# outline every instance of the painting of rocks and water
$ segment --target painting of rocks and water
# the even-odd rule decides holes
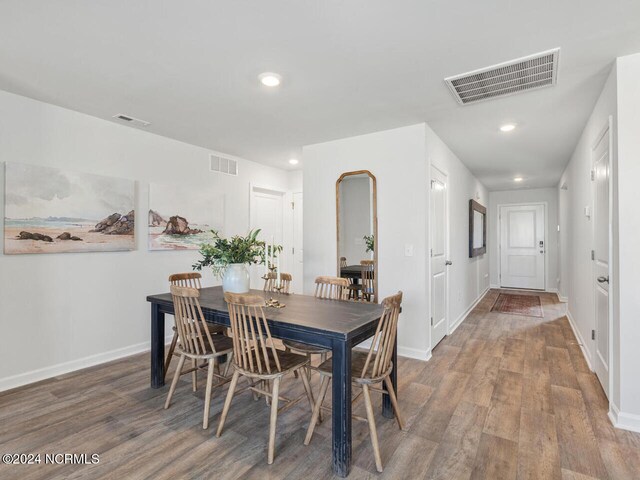
[[[212,237],[210,230],[222,231],[224,226],[224,196],[216,194],[209,189],[179,185],[170,186],[168,185],[150,184],[149,203],[150,208],[148,217],[149,233],[149,250],[197,250],[202,243],[211,241]]]
[[[5,189],[4,254],[60,253],[134,250],[135,246],[134,232],[135,228],[134,204],[135,200],[135,183],[131,180],[69,171],[48,167],[6,162]]]

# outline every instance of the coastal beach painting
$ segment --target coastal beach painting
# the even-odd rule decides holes
[[[213,192],[209,189],[180,185],[167,185],[151,184],[149,188],[149,213],[148,217],[149,235],[148,240],[149,250],[199,250],[201,243],[210,242],[212,238],[211,230],[222,232],[224,225],[224,195]]]
[[[63,170],[49,167],[6,162],[5,174],[4,254],[68,253],[75,252],[124,251],[135,249],[135,214],[135,182],[131,180]]]

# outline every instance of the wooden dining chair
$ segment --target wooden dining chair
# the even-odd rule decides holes
[[[172,285],[170,288],[174,306],[174,321],[179,340],[177,347],[177,351],[180,357],[166,401],[164,408],[168,410],[186,359],[192,359],[194,363],[194,376],[198,367],[197,362],[203,360],[207,362],[207,377],[203,423],[203,428],[208,429],[210,404],[212,389],[228,382],[228,367],[233,355],[233,342],[228,336],[211,334],[203,315],[199,301],[200,291],[194,288],[183,286]],[[224,375],[219,375],[215,370],[217,359],[223,355],[229,355]],[[214,387],[213,383],[214,375],[220,380]],[[197,387],[194,382],[194,392]]]
[[[189,272],[183,273],[173,274],[169,276],[170,285],[180,286],[198,289],[201,289],[201,274],[197,272]],[[173,328],[174,333],[164,364],[164,375],[165,377],[174,354],[178,355],[175,350],[178,340],[178,333],[175,324]],[[211,324],[207,324],[210,334],[224,334],[226,329],[223,326]],[[194,389],[195,391],[197,381],[195,377],[195,373],[193,373],[194,377]]]
[[[277,289],[277,273],[273,272],[269,272],[265,281],[263,289],[265,292],[282,293],[286,294],[290,293],[290,287],[292,280],[292,275],[288,273],[281,273],[281,286],[282,288],[279,292]]]
[[[246,294],[237,294],[226,292],[225,297],[228,307],[232,333],[234,357],[233,365],[234,371],[221,416],[216,436],[221,436],[240,375],[248,378],[250,382],[249,390],[271,398],[271,409],[268,451],[268,464],[272,464],[274,458],[276,425],[278,413],[298,402],[302,397],[292,400],[280,396],[280,382],[286,374],[302,369],[307,370],[309,363],[308,357],[275,349],[264,311],[265,299],[261,296]],[[307,375],[304,371],[300,376],[312,410],[314,401]],[[272,387],[270,392],[255,385],[264,385],[264,381],[272,381]],[[280,399],[286,402],[279,410],[278,406]]]
[[[361,266],[361,299],[364,301],[371,302],[375,301],[375,264],[374,260],[361,260],[360,264]]]
[[[384,383],[388,392],[399,428],[404,429],[404,423],[398,405],[397,399],[390,376],[393,367],[392,358],[397,331],[397,325],[402,299],[402,292],[386,298],[382,302],[384,309],[368,352],[364,352],[356,350],[352,352],[352,379],[353,385],[362,388],[367,418],[352,415],[355,419],[365,421],[369,424],[377,471],[382,473],[383,469],[379,448],[377,433],[370,392],[374,391],[386,393],[383,389],[372,386]],[[320,364],[318,370],[322,376],[321,388],[315,404],[312,417],[304,442],[305,446],[310,443],[321,409],[331,409],[321,406],[325,397],[332,377],[332,358]],[[359,393],[353,400],[354,402],[360,397]]]
[[[347,300],[349,282],[346,278],[326,276],[320,276],[315,279],[315,297],[320,299],[333,300]],[[282,340],[286,350],[306,355],[311,362],[311,355],[316,354],[320,355],[321,363],[326,360],[327,354],[330,350],[326,348],[307,344],[290,340]]]

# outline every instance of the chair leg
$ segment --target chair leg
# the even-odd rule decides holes
[[[162,378],[166,377],[166,374],[170,365],[172,357],[176,347],[178,339],[178,335],[175,331],[165,360],[164,369],[164,377]]]
[[[197,392],[197,376],[198,364],[197,359],[194,358],[192,361],[192,365],[194,369],[192,373],[192,388],[193,392]]]
[[[321,386],[313,411],[311,421],[308,428],[306,438],[305,436],[304,445],[309,445],[311,439],[318,419],[322,404],[326,395],[330,383],[329,381],[331,377],[327,376],[322,376]]]
[[[397,397],[396,397],[392,382],[388,375],[384,380],[388,390],[390,398],[400,430],[404,430],[404,422],[401,415],[397,401]]]
[[[374,452],[376,466],[378,473],[383,471],[382,463],[380,455],[374,414],[368,385],[362,385],[366,410],[370,432],[371,439]]]
[[[285,352],[290,353],[291,351],[291,349],[290,348],[285,346]],[[297,378],[298,378],[298,374],[297,370],[292,373],[294,373],[294,377]]]
[[[210,407],[211,399],[211,395],[213,380],[214,372],[216,368],[217,363],[215,358],[213,358],[208,360],[209,366],[208,364],[207,379],[205,397],[205,402],[203,420],[203,429],[207,429],[209,424]]]
[[[271,403],[270,428],[269,433],[268,456],[268,465],[273,463],[275,447],[275,439],[277,418],[278,410],[278,401],[280,381],[281,379],[280,377],[276,377],[273,382],[272,398]]]
[[[309,376],[305,373],[300,375],[301,379],[302,379],[303,385],[309,401],[311,412],[313,412],[315,404],[315,402],[308,377]],[[302,368],[307,369],[307,366]]]
[[[234,394],[240,373],[236,370],[233,375],[223,409],[216,434],[216,437],[220,437],[222,433],[224,425]]]
[[[232,363],[233,357],[233,352],[232,352],[228,354],[223,376],[226,377],[228,377],[229,369]]]
[[[181,354],[178,365],[174,374],[173,380],[164,406],[165,409],[169,408],[171,400],[178,382],[185,360],[185,356]]]

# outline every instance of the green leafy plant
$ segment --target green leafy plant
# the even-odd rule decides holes
[[[246,237],[237,235],[230,238],[222,238],[217,231],[212,230],[213,238],[213,242],[202,244],[199,251],[203,258],[193,265],[193,269],[199,271],[206,267],[210,267],[216,277],[220,278],[223,276],[226,269],[230,264],[264,264],[265,260],[266,248],[265,242],[257,239],[261,229],[250,230]],[[283,250],[281,245],[274,246],[274,257]]]
[[[366,246],[366,252],[374,252],[375,241],[374,240],[374,236],[373,234],[371,235],[366,235],[362,238],[365,240]]]

